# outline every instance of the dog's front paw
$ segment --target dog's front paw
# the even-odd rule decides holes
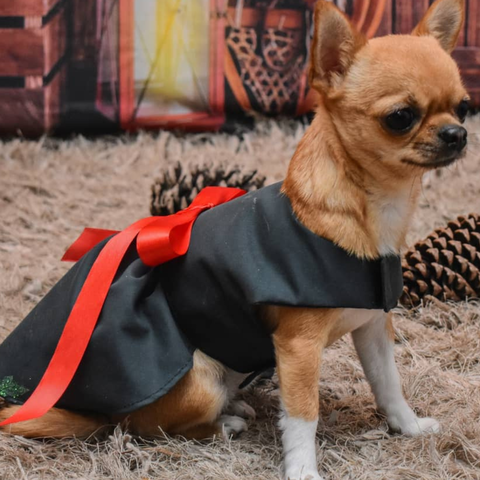
[[[438,433],[442,430],[439,422],[433,418],[427,418],[416,418],[414,422],[406,425],[401,428],[401,433],[408,436],[418,436],[423,434],[427,434]]]
[[[249,430],[246,422],[244,419],[237,416],[222,415],[219,420],[222,429],[222,433],[225,438],[235,437],[242,432]]]
[[[405,435],[410,436],[417,436],[425,434],[439,433],[441,431],[441,427],[439,422],[433,418],[420,418],[416,417],[413,421],[400,426],[394,429]]]
[[[317,471],[311,470],[307,470],[303,468],[297,468],[293,467],[288,469],[285,474],[285,480],[325,480],[318,473]]]

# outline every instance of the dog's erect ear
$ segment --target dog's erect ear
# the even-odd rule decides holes
[[[449,53],[453,50],[456,44],[464,21],[465,11],[465,0],[436,0],[431,6],[423,18],[414,30],[412,34],[420,36],[427,35],[432,36],[437,39],[443,49]]]
[[[316,5],[314,15],[314,31],[311,49],[311,55],[309,77],[310,85],[320,91],[326,91],[341,81],[352,62],[355,54],[366,42],[365,38],[360,34],[356,32],[347,17],[334,5],[324,0],[319,0]]]

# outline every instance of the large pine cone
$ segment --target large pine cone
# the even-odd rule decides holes
[[[402,262],[404,285],[404,291],[400,300],[402,304],[409,307],[418,305],[426,300],[428,296],[432,296],[442,301],[449,300],[457,301],[480,296],[480,214],[471,214],[467,216],[459,216],[456,221],[449,222],[447,227],[437,229],[423,241],[417,243],[407,252]]]
[[[164,216],[175,213],[189,206],[200,190],[208,186],[219,186],[240,188],[247,191],[256,190],[264,186],[266,177],[260,174],[254,169],[246,169],[237,165],[232,165],[225,163],[182,166],[181,162],[177,162],[161,173],[152,186],[151,214]]]

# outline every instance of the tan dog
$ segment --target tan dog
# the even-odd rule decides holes
[[[415,207],[422,175],[429,170],[450,164],[464,153],[467,132],[459,125],[465,118],[468,98],[455,64],[449,54],[455,46],[463,21],[465,3],[461,0],[436,0],[411,36],[391,36],[367,41],[353,30],[347,18],[330,3],[319,1],[315,11],[315,29],[312,47],[310,81],[322,98],[314,120],[293,157],[283,188],[301,222],[313,232],[330,240],[359,257],[374,258],[390,253],[399,254]],[[381,311],[369,310],[286,308],[269,306],[264,309],[264,319],[272,327],[283,410],[281,421],[285,459],[285,477],[291,480],[319,479],[315,450],[315,437],[319,412],[319,380],[322,350],[345,334],[352,332],[354,343],[379,407],[385,414],[391,428],[408,435],[439,431],[439,422],[430,418],[418,418],[404,399],[393,355],[393,334],[391,318]],[[157,435],[160,428],[169,433],[199,439],[221,433],[228,435],[247,429],[243,418],[254,417],[254,411],[243,402],[233,402],[241,377],[197,350],[193,368],[166,396],[128,416],[130,429],[139,435]],[[6,427],[6,431],[25,436],[86,436],[109,421],[124,420],[90,417],[54,408],[42,418]],[[11,415],[18,407],[11,406],[0,412],[1,419]]]

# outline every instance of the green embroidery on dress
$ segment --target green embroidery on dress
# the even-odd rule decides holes
[[[0,382],[0,397],[8,397],[16,399],[24,394],[30,390],[18,384],[13,380],[13,376],[5,376]]]

